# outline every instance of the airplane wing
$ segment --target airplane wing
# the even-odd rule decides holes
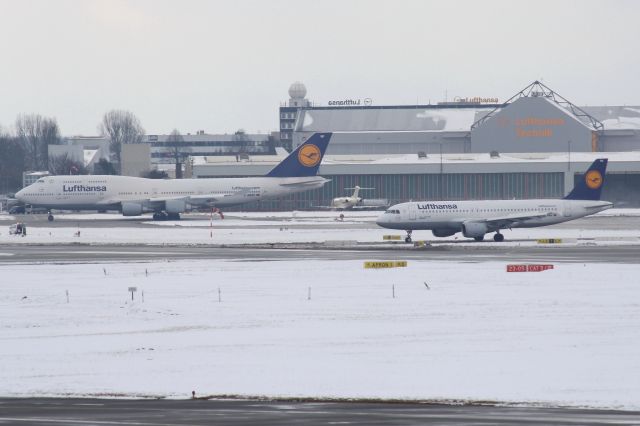
[[[183,200],[187,201],[189,197],[187,196],[175,196],[173,197],[169,196],[167,197],[154,197],[143,200],[150,203],[156,203],[165,202],[171,200]]]
[[[319,181],[316,179],[312,180],[306,181],[300,181],[288,183],[280,183],[279,186],[289,188],[294,188],[299,187],[304,188],[308,186],[310,186],[317,185]],[[326,180],[327,183],[330,180]]]
[[[385,209],[388,205],[389,204],[385,205],[357,205],[352,207],[353,210],[378,210]]]
[[[480,220],[477,222],[483,222],[487,224],[490,228],[498,229],[505,228],[509,228],[515,224],[524,222],[528,220],[541,218],[546,217],[550,215],[555,215],[555,213],[548,212],[550,213],[537,213],[525,215],[512,215],[484,220]],[[473,219],[472,222],[476,222]]]
[[[214,193],[198,195],[194,195],[187,197],[189,201],[195,202],[195,204],[208,203],[215,203],[220,201],[227,197],[240,195],[244,193],[248,193],[248,191],[236,191],[231,193],[227,192],[228,193]]]

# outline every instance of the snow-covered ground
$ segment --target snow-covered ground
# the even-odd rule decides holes
[[[226,215],[234,217],[253,219],[261,219],[265,218],[274,219],[327,218],[333,219],[342,214],[349,218],[359,218],[373,220],[384,212],[375,210],[355,210],[337,211],[333,210],[299,211],[258,212],[225,212]],[[72,220],[129,220],[137,221],[140,217],[125,217],[118,213],[113,212],[107,213],[65,213],[57,212],[56,217]],[[595,216],[640,216],[640,209],[636,208],[613,208],[595,214]],[[189,217],[199,216],[207,220],[211,215],[208,213],[188,213]],[[15,220],[16,216],[9,215],[5,212],[0,212],[0,219],[9,220]],[[38,214],[29,217],[41,219],[46,222],[46,215],[42,214]],[[145,216],[150,217],[150,213]]]
[[[28,226],[27,238],[9,235],[9,226],[0,228],[0,243],[80,243],[103,244],[233,244],[274,243],[322,243],[326,241],[349,240],[364,243],[382,242],[384,235],[398,235],[404,237],[404,232],[381,228],[374,224],[379,212],[343,212],[344,218],[338,221],[340,212],[325,211],[319,212],[295,211],[291,212],[269,212],[229,213],[224,220],[204,214],[189,215],[189,220],[173,221],[142,221],[138,218],[126,218],[117,214],[66,214],[58,216],[72,222],[66,227],[48,227],[46,216],[38,215],[39,226]],[[558,227],[542,227],[540,228],[504,230],[506,241],[501,245],[535,245],[537,239],[563,239],[566,244],[640,244],[640,228],[606,230],[584,229],[569,229]],[[414,231],[413,240],[425,240],[445,243],[465,241],[469,244],[479,244],[471,240],[462,238],[459,234],[445,238],[434,238],[430,231]],[[612,209],[601,213],[597,216],[631,216],[640,215],[640,209]],[[113,227],[97,226],[101,220],[116,220]],[[483,244],[493,244],[489,235]],[[139,227],[124,222],[140,223]],[[531,240],[525,242],[509,240]]]
[[[506,273],[504,263],[475,263],[410,261],[408,267],[389,270],[365,270],[358,261],[297,261],[255,262],[209,260],[126,264],[32,265],[1,265],[0,320],[0,395],[158,395],[187,398],[194,389],[199,395],[214,394],[326,397],[489,400],[593,407],[640,408],[640,265],[558,264],[554,270],[536,273]],[[131,285],[138,289],[133,303],[127,290]]]
[[[373,224],[368,227],[352,227],[359,222],[310,222],[306,220],[299,222],[274,221],[267,224],[262,220],[225,219],[214,223],[211,228],[206,221],[167,221],[156,227],[92,227],[90,223],[79,222],[77,227],[28,227],[27,237],[9,235],[8,227],[0,231],[0,244],[13,243],[23,244],[28,243],[46,244],[57,243],[126,244],[223,244],[286,243],[323,243],[327,241],[345,240],[366,243],[383,242],[383,235],[397,235],[404,238],[405,232],[379,228]],[[593,229],[570,229],[547,227],[539,228],[503,230],[506,240],[500,245],[537,245],[537,239],[564,239],[563,243],[572,244],[640,244],[640,229],[597,230]],[[430,231],[414,231],[412,239],[448,243],[464,241],[469,245],[495,244],[489,234],[485,243],[477,243],[458,234],[447,238],[435,238]],[[203,227],[195,226],[198,222]]]

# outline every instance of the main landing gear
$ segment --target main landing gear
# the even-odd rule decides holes
[[[497,230],[493,237],[493,240],[496,242],[500,242],[504,241],[504,235],[502,234],[498,231]],[[480,235],[482,236],[478,236],[474,237],[474,240],[478,242],[484,241],[485,235]]]
[[[411,243],[412,242],[411,233],[412,235],[412,230],[406,230],[407,234],[405,238],[405,242],[407,243]]]
[[[153,220],[157,221],[170,220],[180,220],[180,215],[181,214],[177,213],[156,212],[153,215]]]

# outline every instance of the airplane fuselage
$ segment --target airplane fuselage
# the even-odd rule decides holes
[[[493,200],[471,201],[430,201],[401,203],[391,207],[382,215],[377,220],[378,225],[387,228],[405,230],[429,230],[440,231],[443,235],[462,231],[464,223],[499,221],[503,219],[510,224],[501,228],[524,228],[551,225],[572,220],[599,212],[612,207],[612,203],[604,201],[553,199],[534,199],[530,200]],[[487,232],[495,231],[500,228],[489,225]],[[523,219],[512,221],[515,217]]]
[[[327,180],[319,176],[307,177],[259,177],[237,178],[187,179],[151,179],[121,176],[78,175],[80,176],[51,176],[43,178],[18,193],[17,197],[25,203],[52,209],[86,210],[117,209],[124,203],[139,203],[144,205],[146,211],[153,211],[158,203],[172,199],[183,199],[192,207],[205,206],[223,207],[283,196],[321,187]]]

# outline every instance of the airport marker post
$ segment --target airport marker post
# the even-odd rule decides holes
[[[128,291],[131,292],[131,299],[133,302],[134,298],[134,294],[137,290],[137,287],[130,287],[129,286]]]

